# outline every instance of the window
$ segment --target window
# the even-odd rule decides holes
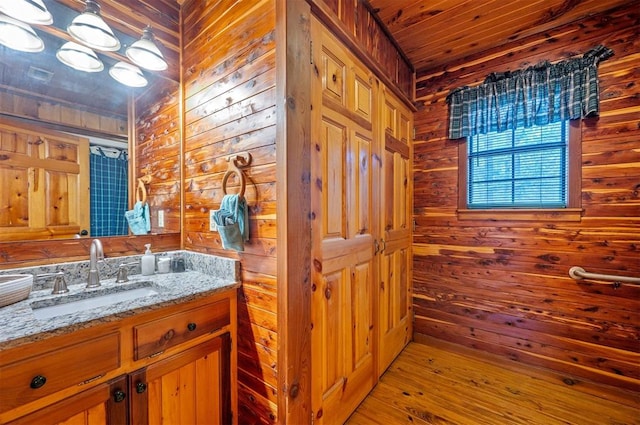
[[[551,207],[562,208],[566,207],[567,171],[567,157],[568,121],[541,126],[513,130],[500,133],[490,133],[469,137],[467,145],[468,176],[467,189],[467,207],[472,208],[517,207],[547,208]]]
[[[463,216],[479,216],[474,211],[490,211],[507,210],[512,216],[520,210],[531,212],[531,210],[572,210],[575,217],[575,209],[580,207],[580,169],[581,165],[579,120],[569,121],[567,120],[550,124],[470,136],[460,145],[459,158],[460,185],[459,210]]]
[[[449,139],[461,139],[459,154],[459,183],[458,218],[463,219],[469,217],[487,220],[580,220],[581,176],[580,122],[583,118],[599,114],[598,63],[614,55],[612,50],[600,44],[582,56],[554,63],[547,61],[523,69],[491,73],[481,85],[457,87],[446,96],[449,107]],[[502,208],[509,216],[495,216]]]

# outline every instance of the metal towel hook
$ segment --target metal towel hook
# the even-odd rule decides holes
[[[237,175],[240,185],[240,190],[238,194],[240,198],[244,197],[246,186],[246,181],[244,173],[242,169],[250,165],[251,159],[251,154],[247,152],[239,152],[227,157],[227,162],[229,163],[228,168],[223,177],[222,184],[222,190],[225,195],[227,194],[227,182],[230,176],[234,174]]]

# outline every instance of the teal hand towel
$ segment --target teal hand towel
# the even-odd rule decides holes
[[[131,232],[135,235],[142,235],[147,234],[150,230],[150,217],[148,204],[139,201],[135,204],[133,209],[125,212],[125,217],[129,225]]]
[[[248,207],[245,199],[236,194],[232,195],[225,195],[221,202],[220,209],[215,211],[213,217],[218,229],[224,249],[233,249],[237,251],[244,251],[244,242],[249,240]]]

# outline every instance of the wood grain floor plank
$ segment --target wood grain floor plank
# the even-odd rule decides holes
[[[563,383],[540,378],[540,372],[528,366],[519,367],[493,356],[481,355],[474,356],[469,349],[446,344],[428,345],[411,342],[384,374],[377,385],[348,421],[348,425],[435,424],[441,425],[460,424],[482,424],[497,425],[501,424],[544,425],[564,424],[587,425],[640,425],[640,394],[630,393],[621,403],[589,393],[585,393]],[[629,405],[629,399],[639,401],[634,405]],[[606,394],[606,386],[601,393]]]
[[[564,387],[543,382],[528,375],[515,375],[498,365],[488,365],[483,362],[450,353],[447,357],[430,357],[425,360],[420,351],[408,350],[405,360],[408,371],[417,364],[425,365],[433,376],[431,385],[441,385],[446,389],[455,389],[460,392],[475,394],[479,403],[494,406],[504,412],[508,412],[516,405],[520,416],[531,417],[562,423],[566,417],[566,406],[573,406],[573,420],[583,423],[615,423],[626,418],[624,411],[617,403],[600,399],[596,405],[591,397],[576,397],[575,392],[569,392]],[[511,420],[517,421],[515,415]]]
[[[422,419],[421,417],[412,414],[385,403],[381,403],[377,400],[373,398],[369,398],[362,402],[362,408],[357,411],[349,418],[348,425],[367,425],[379,423],[384,423],[388,425],[393,424],[403,424],[426,425],[438,424],[449,425],[451,422],[436,422]]]

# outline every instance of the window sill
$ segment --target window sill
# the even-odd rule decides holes
[[[581,219],[583,209],[579,208],[563,208],[559,209],[457,209],[457,215],[459,220],[483,220],[492,222],[503,221],[556,221],[579,222]]]

